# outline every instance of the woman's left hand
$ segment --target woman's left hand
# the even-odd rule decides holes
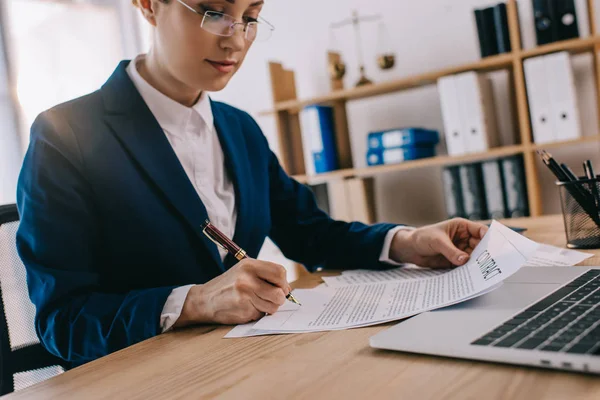
[[[390,258],[397,262],[415,264],[422,267],[437,268],[446,268],[464,265],[469,259],[470,255],[487,231],[488,226],[461,218],[456,218],[436,224],[426,226],[413,230],[401,230],[394,235],[390,249]]]

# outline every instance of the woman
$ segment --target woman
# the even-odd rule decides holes
[[[19,181],[17,202],[22,217],[17,239],[19,252],[27,268],[30,296],[37,309],[36,328],[41,341],[51,353],[79,365],[171,329],[199,323],[240,324],[277,311],[290,289],[283,266],[254,259],[268,235],[287,256],[311,268],[319,264],[333,269],[356,268],[382,268],[406,262],[432,268],[464,264],[486,230],[485,226],[464,220],[453,220],[415,230],[387,224],[367,225],[334,221],[318,208],[310,191],[285,174],[255,121],[241,110],[210,100],[206,92],[222,90],[240,67],[252,43],[270,32],[270,25],[259,17],[263,0],[138,0],[136,5],[153,29],[153,46],[148,54],[120,64],[101,90],[43,112],[32,125],[31,140]],[[203,235],[200,227],[207,218],[248,252],[249,258],[236,264]]]

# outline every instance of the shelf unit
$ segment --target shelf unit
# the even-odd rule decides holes
[[[531,216],[542,215],[542,202],[537,169],[535,151],[541,148],[556,148],[578,144],[600,142],[600,135],[582,137],[575,140],[538,145],[533,143],[523,67],[524,59],[566,50],[573,55],[592,52],[595,77],[596,101],[600,117],[600,38],[595,20],[596,11],[593,0],[587,0],[589,24],[591,36],[558,42],[526,50],[522,49],[516,0],[507,0],[509,30],[512,52],[484,58],[479,61],[395,80],[356,88],[334,90],[328,94],[308,99],[297,99],[294,72],[284,69],[280,63],[270,63],[274,108],[258,114],[276,116],[281,152],[280,159],[285,170],[300,182],[313,185],[342,179],[359,178],[371,178],[382,174],[421,168],[466,163],[519,154],[523,155]],[[352,156],[346,111],[346,102],[394,93],[437,83],[438,78],[469,71],[488,72],[508,69],[513,85],[516,117],[519,134],[519,144],[492,148],[488,152],[453,157],[444,155],[397,164],[362,168],[354,168]],[[305,174],[302,140],[300,128],[299,113],[304,107],[315,104],[330,105],[334,107],[338,156],[340,161],[340,169],[332,172],[307,176]]]

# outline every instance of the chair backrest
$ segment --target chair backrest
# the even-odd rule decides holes
[[[53,356],[42,347],[36,334],[34,322],[35,308],[29,299],[25,268],[18,255],[16,247],[16,234],[19,222],[19,215],[15,205],[0,206],[0,382],[0,396],[27,387],[64,372],[63,361]]]

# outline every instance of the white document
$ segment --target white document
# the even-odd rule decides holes
[[[237,326],[227,333],[223,338],[237,338],[268,335],[279,334],[304,333],[315,332],[315,330],[310,328],[305,330],[285,331],[262,330],[256,327],[259,321],[249,323]],[[298,289],[293,291],[295,297],[299,297],[303,299],[302,307],[312,306],[313,307],[319,307],[319,301],[323,301],[327,299],[330,294],[317,292],[321,290],[327,291],[328,289],[323,284],[321,287],[313,289]],[[292,316],[299,306],[292,307],[285,305],[280,308],[278,312],[272,316],[282,321],[284,321]],[[456,302],[456,303],[480,296],[490,292],[503,284],[500,283],[482,292]],[[368,326],[374,324],[355,325],[354,327]],[[329,330],[339,330],[337,329],[320,329],[316,331]]]
[[[581,137],[581,128],[579,110],[577,103],[574,75],[569,52],[560,52],[544,56],[544,62],[548,79],[547,84],[550,96],[555,139],[559,141],[576,139]]]
[[[561,248],[545,244],[541,244],[533,255],[526,263],[524,266],[537,267],[566,266],[565,267],[576,265],[592,256],[592,254],[585,253],[573,250]]]
[[[257,322],[255,321],[245,324],[239,325],[234,328],[225,335],[225,338],[237,338],[253,336],[265,335],[274,334],[270,331],[261,331],[254,328]],[[277,313],[292,312],[296,311],[300,306],[296,304],[286,300],[286,303],[280,307]],[[303,293],[309,291],[318,289],[319,287],[312,289],[298,289],[293,291],[294,297],[299,296],[303,297],[307,297],[307,293]],[[324,283],[318,286],[324,286]]]
[[[445,137],[448,154],[454,156],[467,153],[465,146],[464,139],[462,115],[458,98],[457,90],[455,86],[455,76],[448,76],[438,79],[438,88],[439,94],[445,133]]]
[[[515,273],[537,249],[538,244],[494,221],[488,232],[473,252],[471,258],[467,264],[441,275],[419,279],[350,285],[333,288],[320,288],[294,294],[303,305],[292,311],[284,311],[263,317],[253,326],[254,330],[276,333],[288,333],[322,331],[344,329],[372,325],[401,319],[423,312],[458,303],[481,295],[499,286],[503,280]]]
[[[340,275],[321,278],[330,288],[367,283],[383,282],[420,279],[441,275],[450,271],[450,269],[435,269],[423,268],[412,265],[409,265],[383,271],[363,270],[353,270],[345,271]],[[592,257],[592,254],[585,253],[573,250],[561,248],[545,244],[541,244],[523,266],[532,267],[538,267],[573,266],[578,264],[588,258]]]
[[[548,86],[551,78],[547,77],[545,62],[545,58],[542,56],[527,59],[523,62],[526,81],[527,93],[533,134],[535,143],[540,144],[552,142],[556,140],[554,130],[553,114]]]
[[[246,324],[238,325],[226,334],[224,338],[237,338],[273,334],[273,331],[262,331],[254,328],[257,322],[257,320]],[[308,298],[310,292],[316,290],[320,289],[327,286],[323,283],[311,289],[299,289],[293,290],[294,297],[299,296],[304,298]],[[287,301],[279,308],[278,313],[289,312],[295,312],[300,306],[290,301]]]
[[[405,280],[410,280],[426,278],[441,275],[447,273],[450,269],[437,269],[421,268],[414,266],[406,266],[383,271],[359,270],[344,271],[340,276],[323,277],[322,280],[326,283],[328,287],[338,287],[357,284],[381,282]]]

